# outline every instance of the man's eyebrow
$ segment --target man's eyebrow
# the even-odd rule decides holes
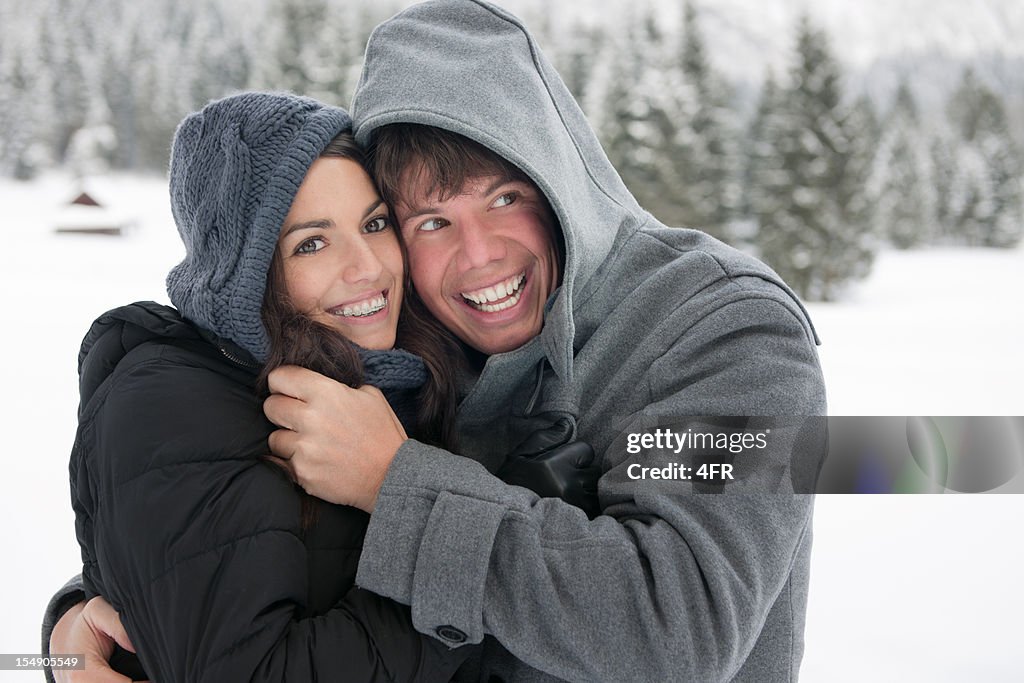
[[[409,220],[420,216],[429,214],[440,213],[440,209],[435,206],[429,206],[420,208],[403,216],[401,222],[405,222]]]
[[[514,178],[506,176],[499,176],[483,191],[484,196],[489,195],[503,185],[515,182],[520,182]]]
[[[504,176],[498,176],[481,194],[486,196],[492,193],[503,185],[507,184],[524,182],[514,177]],[[419,216],[441,212],[439,208],[435,206],[429,206],[420,208],[407,214],[403,218],[403,222]]]
[[[282,238],[289,235],[294,232],[302,230],[312,230],[333,228],[335,224],[333,220],[325,218],[320,218],[291,224],[287,226],[282,234]]]

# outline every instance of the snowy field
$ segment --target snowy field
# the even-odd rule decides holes
[[[137,229],[124,238],[54,235],[50,228],[60,205],[77,191],[66,178],[53,177],[27,185],[0,180],[3,234],[7,240],[0,279],[5,334],[0,342],[0,375],[6,395],[2,414],[8,464],[0,482],[0,540],[5,618],[0,626],[0,653],[38,653],[38,621],[48,597],[80,564],[68,497],[67,458],[74,436],[77,404],[76,363],[79,341],[94,317],[106,309],[141,298],[164,301],[163,276],[182,254],[169,214],[164,184],[159,178],[112,178],[96,185],[97,195],[114,199],[122,210],[139,217]],[[802,680],[814,683],[853,681],[1018,681],[1024,679],[1024,581],[1024,536],[1017,527],[1024,516],[1024,495],[978,496],[819,496],[816,506],[814,563]],[[1024,249],[1009,252],[949,250],[881,254],[871,279],[853,289],[843,303],[809,306],[824,345],[821,349],[833,415],[1024,415],[1024,306]],[[0,680],[41,680],[39,673],[0,672]]]

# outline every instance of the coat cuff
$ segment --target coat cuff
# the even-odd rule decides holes
[[[484,589],[496,532],[511,507],[528,507],[537,497],[525,489],[507,486],[475,461],[409,439],[399,450],[389,469],[370,520],[356,577],[359,586],[412,606],[413,624],[419,632],[435,636],[450,647],[482,641]]]
[[[41,631],[41,652],[45,658],[50,655],[50,637],[55,626],[60,619],[70,608],[86,599],[81,575],[77,575],[70,580],[60,589],[54,595],[50,600],[44,613]],[[46,681],[54,682],[52,670],[47,667],[45,671]]]

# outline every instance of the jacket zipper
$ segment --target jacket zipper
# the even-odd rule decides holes
[[[232,354],[222,347],[218,347],[221,353],[228,359],[236,364],[247,368],[254,369],[258,367],[257,364],[244,360]]]

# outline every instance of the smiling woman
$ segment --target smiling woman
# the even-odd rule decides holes
[[[407,429],[434,443],[446,444],[454,408],[448,339],[403,297],[403,250],[387,209],[362,165],[345,111],[289,94],[245,93],[214,102],[183,120],[175,136],[170,172],[171,206],[187,255],[168,275],[168,293],[177,310],[149,302],[121,307],[100,316],[84,339],[81,355],[81,418],[70,467],[77,534],[82,551],[84,596],[103,596],[119,615],[146,675],[155,680],[311,680],[345,674],[350,680],[448,680],[473,648],[454,651],[413,629],[408,608],[353,586],[368,517],[361,511],[308,497],[268,460],[271,426],[262,413],[270,371],[281,364],[300,364],[358,389],[370,403],[389,401],[396,414],[398,448]],[[60,638],[92,633],[93,619],[112,612],[98,597],[60,622],[52,651],[81,652],[89,649]],[[399,311],[412,311],[398,333]],[[393,348],[397,342],[429,359]]]
[[[285,220],[275,260],[281,264],[288,295],[292,305],[306,315],[336,330],[354,343],[368,349],[387,349],[394,345],[399,311],[402,303],[403,255],[387,209],[363,167],[349,158],[324,156],[312,163]]]

